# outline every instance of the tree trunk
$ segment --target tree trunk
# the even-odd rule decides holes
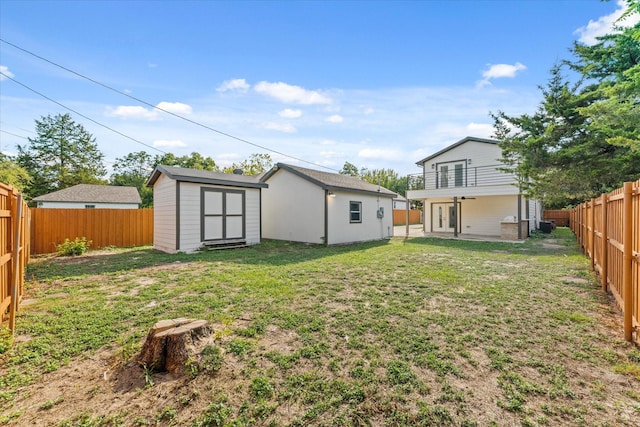
[[[180,318],[159,321],[152,327],[147,336],[146,340],[138,357],[138,361],[150,369],[157,372],[166,371],[172,373],[180,373],[184,371],[186,361],[197,354],[198,343],[212,334],[213,328],[204,320],[199,320]]]

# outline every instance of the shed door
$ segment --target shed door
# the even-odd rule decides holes
[[[202,188],[201,194],[202,220],[201,235],[202,241],[229,240],[240,240],[245,238],[245,190],[230,190],[222,189]]]

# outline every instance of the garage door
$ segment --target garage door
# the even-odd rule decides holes
[[[245,190],[234,190],[202,188],[202,225],[201,232],[202,241],[216,241],[239,240],[245,239]]]

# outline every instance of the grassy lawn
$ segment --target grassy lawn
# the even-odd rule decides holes
[[[286,425],[492,426],[535,425],[637,426],[640,419],[640,350],[622,340],[621,318],[610,297],[602,293],[568,230],[559,228],[553,234],[520,244],[475,242],[420,238],[328,248],[310,245],[269,242],[250,248],[168,256],[145,247],[94,252],[75,258],[38,258],[29,266],[27,295],[19,316],[16,344],[0,356],[0,424],[80,426],[155,425],[213,426]],[[150,327],[159,320],[181,317],[208,319],[215,327],[219,352],[191,365],[187,375],[176,378],[137,366],[134,359]]]

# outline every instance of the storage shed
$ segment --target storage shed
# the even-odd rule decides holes
[[[263,225],[263,237],[271,239],[333,245],[385,239],[393,236],[393,228],[392,201],[396,194],[384,188],[350,176],[325,172],[282,163],[278,164],[265,174],[262,180],[270,185],[262,193]]]
[[[261,242],[261,190],[269,186],[265,183],[260,181],[257,177],[238,174],[230,174],[170,166],[158,165],[152,173],[146,185],[154,188],[154,248],[168,253],[185,252],[193,252],[204,247],[211,246],[219,247],[253,245]]]

